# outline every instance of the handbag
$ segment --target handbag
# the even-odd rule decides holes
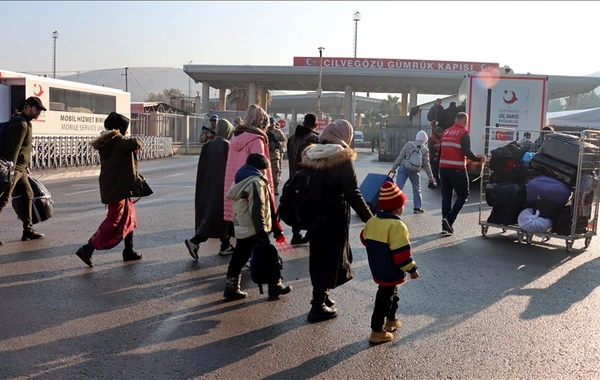
[[[134,189],[130,191],[131,198],[132,197],[144,197],[153,194],[153,191],[148,184],[146,180],[142,175],[138,175],[135,182]]]

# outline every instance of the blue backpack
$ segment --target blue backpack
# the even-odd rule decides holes
[[[4,146],[4,137],[6,129],[6,128],[11,121],[15,118],[19,118],[23,121],[27,122],[27,121],[24,117],[19,114],[12,118],[8,121],[0,123],[0,152],[3,152]]]

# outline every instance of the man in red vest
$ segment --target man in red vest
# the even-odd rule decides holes
[[[442,189],[442,235],[449,236],[453,234],[453,224],[468,198],[469,194],[469,181],[466,166],[466,158],[479,162],[485,162],[485,156],[481,155],[475,155],[471,150],[471,144],[469,135],[465,127],[468,122],[468,115],[463,112],[459,112],[455,119],[455,123],[449,128],[444,131],[441,138],[440,167],[440,174]],[[453,191],[456,191],[457,198],[452,206],[452,202]]]
[[[429,140],[428,141],[428,146],[432,171],[436,182],[435,186],[432,182],[427,186],[432,189],[441,188],[441,183],[439,175],[439,164],[441,141],[441,136],[444,130],[440,127],[436,127]]]

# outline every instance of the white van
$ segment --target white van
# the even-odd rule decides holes
[[[358,143],[362,144],[364,141],[364,136],[363,131],[359,131],[355,130],[354,133],[354,142],[355,144]]]

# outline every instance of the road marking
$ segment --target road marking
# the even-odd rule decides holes
[[[72,193],[66,194],[63,195],[65,196],[69,196],[79,194],[91,192],[96,191],[98,191],[98,189],[93,189],[89,190],[85,190]]]
[[[183,173],[176,173],[178,174],[174,174],[166,176],[164,177],[166,178],[173,177],[183,175]]]

